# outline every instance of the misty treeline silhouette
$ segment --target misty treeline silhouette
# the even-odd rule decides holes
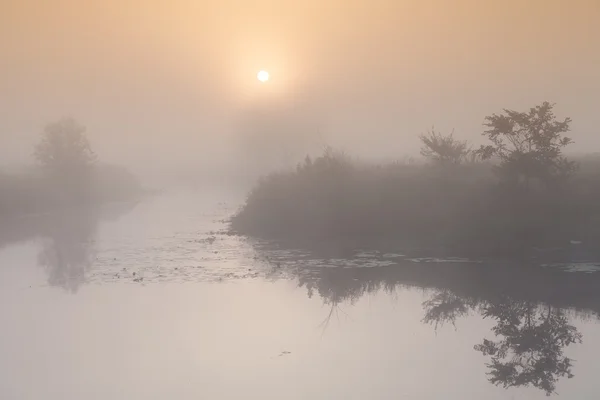
[[[565,180],[575,172],[577,164],[562,155],[562,149],[574,142],[571,138],[563,135],[570,131],[571,118],[558,121],[553,112],[554,105],[546,101],[540,105],[532,108],[527,112],[521,112],[505,109],[503,114],[494,114],[485,118],[484,126],[488,128],[483,134],[492,143],[473,150],[466,141],[454,139],[453,132],[445,136],[432,129],[427,134],[419,136],[423,144],[421,154],[434,163],[448,165],[494,159],[498,161],[496,171],[504,182],[528,187],[532,181],[549,186]]]
[[[249,194],[244,205],[231,221],[231,229],[239,233],[270,238],[284,238],[317,242],[324,239],[357,240],[363,243],[394,242],[398,249],[426,248],[432,251],[450,251],[456,253],[509,257],[527,257],[540,250],[568,248],[571,240],[587,243],[600,239],[600,164],[597,158],[585,157],[575,162],[564,157],[563,149],[573,141],[565,135],[569,130],[571,119],[558,120],[553,111],[554,105],[546,102],[525,112],[508,110],[485,118],[485,130],[482,134],[490,143],[474,150],[464,141],[432,131],[420,137],[423,143],[422,153],[430,163],[393,163],[378,165],[361,162],[328,147],[322,155],[313,159],[308,157],[293,170],[275,172],[262,178]]]
[[[73,206],[96,204],[113,201],[129,200],[140,195],[142,190],[136,178],[125,168],[100,163],[85,134],[86,128],[72,118],[63,118],[46,126],[42,132],[39,142],[35,145],[33,155],[36,163],[34,167],[18,174],[0,174],[0,215],[18,215],[24,213],[35,213]]]

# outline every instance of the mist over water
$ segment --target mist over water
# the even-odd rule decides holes
[[[143,1],[9,0],[0,3],[0,377],[0,399],[200,399],[487,399],[598,398],[597,371],[600,307],[600,152],[598,100],[600,89],[600,4],[597,0],[458,1],[430,0],[321,1]],[[257,79],[259,71],[268,71],[269,80]]]
[[[4,355],[0,367],[5,372],[1,392],[9,398],[101,398],[110,396],[146,399],[147,395],[207,396],[232,399],[247,394],[269,398],[389,398],[399,393],[407,396],[433,398],[545,398],[547,392],[568,398],[593,396],[596,392],[595,366],[599,282],[595,274],[568,272],[565,265],[527,269],[472,259],[417,257],[402,254],[325,246],[317,252],[226,234],[222,220],[233,212],[243,197],[236,193],[180,190],[159,195],[138,204],[106,207],[101,213],[80,210],[28,220],[19,237],[3,237],[0,252],[0,312],[5,322],[0,348]],[[516,371],[493,379],[493,359],[508,367],[515,352],[522,354]],[[485,346],[506,346],[507,357],[486,354]],[[436,385],[423,384],[436,375]]]

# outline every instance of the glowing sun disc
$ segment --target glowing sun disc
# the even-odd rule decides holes
[[[269,77],[269,73],[266,71],[262,70],[258,72],[257,77],[258,80],[263,83],[268,81],[270,76]]]

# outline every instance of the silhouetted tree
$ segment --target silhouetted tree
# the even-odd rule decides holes
[[[85,134],[85,127],[70,118],[64,118],[56,122],[47,125],[42,133],[41,141],[35,147],[34,156],[42,168],[53,192],[57,193],[62,202],[71,203],[84,203],[90,200],[92,195],[93,175],[96,157]]]
[[[40,142],[35,147],[34,155],[39,164],[51,172],[61,174],[71,174],[75,172],[80,173],[90,169],[96,161],[96,157],[85,134],[86,128],[71,118],[64,118],[56,122],[47,125],[42,133],[42,137]]]
[[[453,132],[447,135],[443,135],[432,128],[428,133],[419,135],[419,137],[423,144],[420,151],[421,155],[434,162],[446,165],[451,164],[459,164],[469,158],[467,157],[471,154],[471,150],[468,145],[467,141],[456,140],[453,136]]]
[[[474,349],[492,357],[488,366],[489,381],[496,385],[502,385],[506,388],[531,385],[545,391],[547,395],[554,393],[557,380],[562,377],[572,378],[572,360],[563,355],[563,348],[573,343],[581,342],[582,336],[574,326],[570,325],[562,311],[549,307],[545,309],[530,302],[505,300],[487,305],[483,310],[483,315],[494,319],[498,322],[492,330],[496,335],[503,338],[497,341],[484,339],[482,344],[475,345]]]
[[[488,128],[483,134],[493,143],[480,148],[477,152],[484,159],[495,157],[499,158],[501,162],[499,170],[504,179],[516,184],[523,183],[528,188],[531,179],[535,178],[547,185],[554,183],[571,175],[576,170],[576,164],[566,159],[562,154],[562,149],[573,142],[570,138],[563,135],[570,131],[571,118],[566,118],[561,121],[557,120],[553,112],[554,104],[546,102],[532,108],[527,112],[521,112],[505,109],[503,114],[496,114],[486,117],[484,125]]]

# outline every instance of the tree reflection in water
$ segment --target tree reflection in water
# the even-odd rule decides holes
[[[85,282],[85,276],[92,263],[92,241],[98,221],[90,215],[79,215],[75,218],[67,218],[52,224],[38,257],[38,263],[45,268],[48,274],[48,281],[49,285],[60,287],[73,293],[77,292],[78,288]]]
[[[45,269],[48,275],[48,284],[75,293],[86,280],[86,274],[92,265],[94,257],[94,240],[98,226],[101,221],[108,221],[117,219],[134,208],[137,202],[111,203],[103,206],[84,206],[56,212],[36,215],[25,218],[15,218],[4,223],[0,230],[0,248],[7,245],[40,237],[42,241],[42,248],[38,255],[38,264]]]
[[[582,342],[582,336],[574,325],[570,324],[562,309],[529,301],[515,300],[503,295],[495,300],[477,301],[471,298],[461,297],[445,289],[441,289],[432,295],[430,299],[422,303],[426,314],[422,322],[438,325],[449,323],[455,324],[457,318],[467,315],[470,310],[476,310],[485,318],[495,319],[496,325],[491,329],[497,340],[483,339],[482,343],[475,345],[474,349],[490,357],[491,361],[487,364],[489,380],[492,384],[500,385],[506,388],[512,387],[533,386],[544,391],[548,395],[554,394],[557,380],[563,377],[572,378],[572,360],[564,355],[563,350],[571,344]]]
[[[433,324],[435,328],[446,323],[450,323],[455,327],[457,318],[466,316],[471,308],[476,306],[448,290],[441,290],[431,296],[431,298],[423,303],[423,306],[425,310],[425,315],[423,319],[423,323]]]
[[[582,335],[570,321],[564,310],[571,309],[580,316],[598,318],[600,299],[600,277],[587,274],[568,274],[531,267],[513,269],[463,265],[430,266],[403,264],[399,266],[371,268],[321,268],[315,267],[295,268],[299,286],[306,288],[309,297],[318,293],[331,308],[325,324],[336,314],[340,305],[357,301],[362,296],[371,292],[384,291],[389,293],[411,287],[423,288],[430,293],[429,298],[422,303],[424,314],[422,322],[431,325],[436,329],[445,324],[452,324],[456,329],[456,321],[473,313],[496,322],[491,332],[494,336],[493,340],[484,337],[481,343],[474,345],[474,349],[489,357],[488,365],[488,382],[505,388],[532,386],[541,390],[547,395],[553,394],[560,378],[573,378],[573,360],[563,354],[568,345],[582,342]]]
[[[506,388],[531,385],[545,391],[547,395],[554,393],[557,380],[562,377],[572,378],[572,360],[563,354],[564,348],[574,343],[581,343],[582,337],[575,326],[570,325],[562,310],[523,301],[515,301],[505,298],[498,302],[488,304],[483,307],[483,317],[495,319],[496,324],[492,330],[499,340],[494,341],[485,339],[473,348],[492,358],[488,368],[489,381],[496,385],[501,385]]]

